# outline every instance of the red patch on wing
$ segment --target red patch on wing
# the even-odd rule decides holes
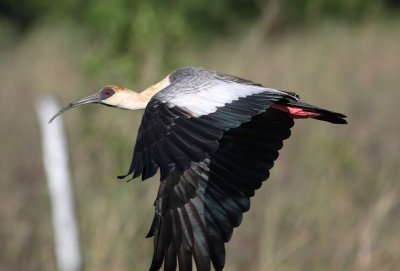
[[[299,107],[291,106],[287,106],[283,105],[273,104],[271,107],[284,112],[287,112],[291,117],[296,118],[303,118],[316,117],[321,115],[321,114],[314,112],[308,111],[306,110],[308,109]]]

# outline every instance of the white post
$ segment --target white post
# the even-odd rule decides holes
[[[52,213],[52,219],[54,231],[54,238],[58,269],[61,271],[80,271],[82,268],[78,230],[74,212],[74,204],[70,173],[69,174],[67,144],[63,127],[62,117],[60,117],[50,125],[48,124],[49,118],[61,108],[54,97],[42,97],[36,101],[36,107],[42,134],[42,146],[45,171],[47,176]]]

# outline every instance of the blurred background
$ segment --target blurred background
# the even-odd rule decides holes
[[[0,270],[56,270],[48,191],[42,161],[39,127],[33,103],[40,95],[55,94],[63,104],[96,92],[105,84],[117,84],[139,91],[158,81],[178,66],[199,65],[240,76],[279,89],[295,91],[307,102],[348,115],[348,126],[337,126],[312,120],[299,120],[281,152],[270,178],[256,193],[250,210],[228,244],[226,270],[400,270],[400,120],[400,2],[393,0],[226,0],[203,1],[107,0],[67,1],[37,0],[0,0],[0,138],[1,142],[0,175]],[[78,219],[83,252],[84,270],[147,270],[152,256],[152,240],[145,238],[153,216],[153,204],[158,186],[158,177],[142,182],[137,180],[127,183],[116,178],[128,169],[138,126],[143,112],[120,111],[104,107],[88,106],[68,112],[65,117]]]

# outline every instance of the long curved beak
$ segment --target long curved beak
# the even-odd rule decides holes
[[[101,101],[100,93],[97,93],[92,95],[81,99],[70,103],[64,107],[49,120],[49,124],[50,123],[57,117],[70,109],[78,106],[87,104],[100,103]]]

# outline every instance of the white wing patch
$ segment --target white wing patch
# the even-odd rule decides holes
[[[223,107],[223,106],[241,98],[264,92],[272,92],[286,95],[285,93],[274,89],[251,85],[246,85],[233,82],[222,82],[216,84],[212,87],[196,92],[181,94],[172,98],[167,101],[167,105],[170,107],[178,106],[187,110],[195,117],[206,115],[216,112],[218,107]]]

